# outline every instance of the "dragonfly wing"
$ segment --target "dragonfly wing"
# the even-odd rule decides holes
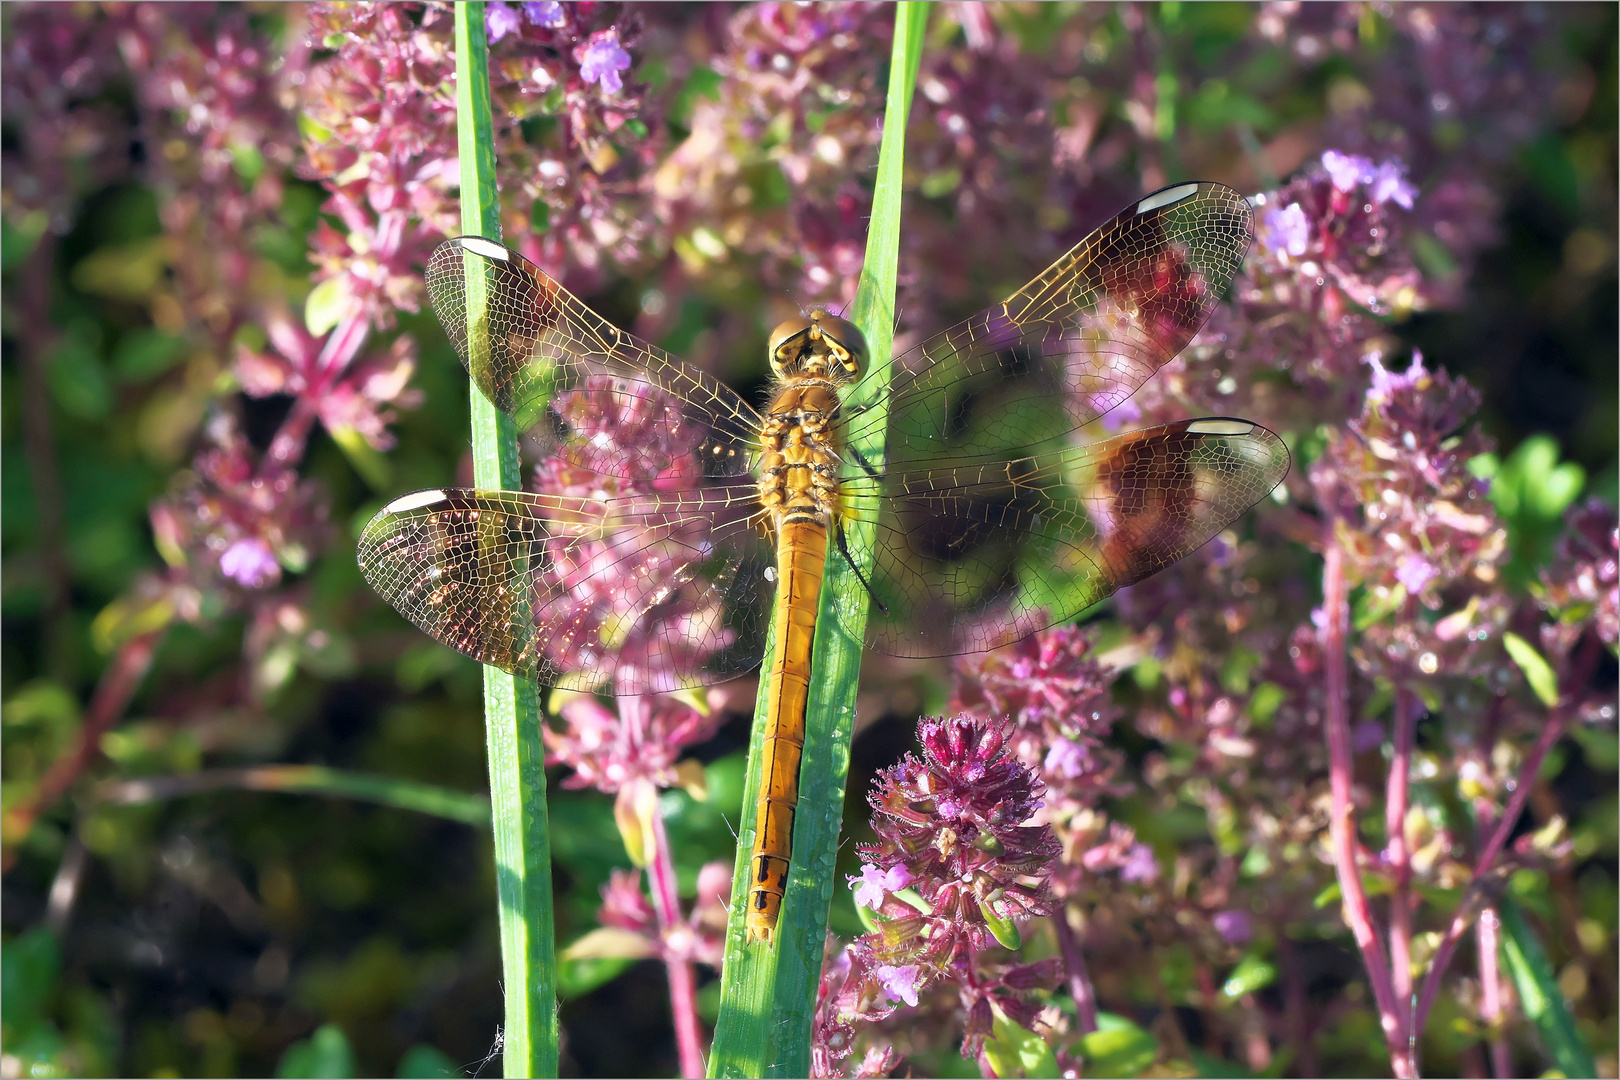
[[[758,500],[752,483],[696,490],[604,498],[448,489],[413,492],[390,503],[369,522],[359,542],[358,561],[369,584],[405,617],[435,639],[473,658],[549,685],[623,695],[653,693],[726,681],[758,665],[774,592],[774,549],[749,517]]]
[[[1168,566],[1216,536],[1283,480],[1290,454],[1277,435],[1249,421],[1207,417],[1119,435],[1097,443],[1008,461],[889,471],[881,480],[846,483],[845,506],[878,522],[868,552],[852,537],[855,558],[871,557],[873,601],[865,629],[868,647],[891,654],[920,657],[986,651],[1076,616],[1093,603]]]
[[[492,241],[466,235],[441,243],[429,261],[425,278],[436,315],[480,391],[530,435],[540,456],[556,455],[577,466],[619,478],[655,478],[695,456],[710,477],[747,475],[755,462],[760,421],[757,411],[719,381],[611,325],[522,256]]]
[[[1190,183],[1168,188],[1140,200],[1095,231],[1011,298],[926,341],[895,360],[886,389],[858,387],[856,401],[887,392],[886,457],[891,464],[1020,457],[1087,424],[1123,402],[1188,343],[1208,319],[1243,260],[1253,238],[1252,208],[1240,193],[1215,183]],[[865,429],[859,414],[846,425],[846,439],[859,446]],[[876,409],[866,424],[880,423]]]

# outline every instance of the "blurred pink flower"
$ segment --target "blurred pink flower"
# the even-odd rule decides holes
[[[1224,910],[1216,913],[1212,918],[1212,923],[1218,933],[1232,945],[1245,945],[1253,938],[1253,922],[1249,912],[1241,910]]]
[[[527,18],[535,25],[547,29],[559,29],[567,24],[567,15],[564,5],[556,0],[526,0],[521,5]]]
[[[222,573],[247,589],[258,589],[278,581],[280,576],[280,567],[266,543],[258,537],[248,537],[239,540],[229,546],[220,557],[219,566]]]
[[[1302,207],[1295,201],[1283,209],[1268,208],[1261,216],[1257,239],[1260,244],[1296,258],[1306,253],[1310,235],[1310,227]]]
[[[617,94],[624,87],[620,73],[630,67],[633,58],[620,46],[617,28],[610,28],[592,34],[585,43],[576,49],[576,56],[580,63],[580,76],[587,83],[598,83],[608,94]]]
[[[1412,209],[1416,191],[1405,179],[1406,167],[1404,163],[1392,159],[1375,166],[1368,158],[1328,149],[1320,158],[1337,191],[1352,193],[1358,185],[1366,185],[1375,203],[1395,202],[1407,210]]]
[[[572,788],[592,786],[606,793],[616,793],[634,781],[645,780],[661,788],[674,787],[680,780],[674,766],[685,748],[711,738],[725,716],[717,706],[724,698],[717,690],[707,714],[672,696],[619,698],[617,712],[606,707],[595,696],[582,694],[570,697],[557,712],[562,726],[541,728],[550,764],[564,764],[574,771],[562,784]]]
[[[1159,872],[1159,866],[1152,849],[1145,844],[1137,843],[1131,847],[1123,864],[1120,868],[1121,879],[1127,882],[1138,883],[1150,883],[1157,879]]]
[[[516,32],[521,28],[522,20],[520,13],[503,0],[490,0],[485,9],[486,33],[490,44],[497,43],[508,34]]]

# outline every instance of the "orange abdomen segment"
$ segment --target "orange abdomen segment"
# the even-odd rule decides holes
[[[776,657],[769,674],[766,727],[761,767],[763,779],[756,815],[755,839],[750,862],[751,879],[746,920],[749,941],[771,942],[783,900],[792,851],[793,825],[798,792],[812,649],[827,548],[827,527],[815,521],[789,521],[778,529],[778,600],[775,618]]]

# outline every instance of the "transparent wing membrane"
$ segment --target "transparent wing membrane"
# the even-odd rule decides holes
[[[757,456],[758,412],[717,380],[607,322],[516,252],[477,237],[459,237],[439,245],[428,263],[426,281],[434,312],[480,391],[530,435],[534,450],[605,475],[627,478],[654,477],[675,465],[675,459],[692,454],[709,476],[747,476]],[[600,437],[604,423],[636,428],[610,444]]]
[[[1287,475],[1288,453],[1275,434],[1240,419],[1193,420],[1093,441],[1080,430],[1127,398],[1192,339],[1219,302],[1252,241],[1252,213],[1244,197],[1218,184],[1167,187],[1126,208],[1008,300],[920,344],[894,361],[885,411],[848,411],[840,439],[856,448],[882,434],[886,451],[866,469],[848,461],[839,493],[840,512],[877,523],[870,541],[851,536],[874,591],[865,640],[874,649],[913,657],[991,649],[1058,622],[1181,558],[1229,526]],[[427,491],[397,499],[370,523],[360,543],[360,564],[374,588],[424,631],[471,657],[556,686],[633,695],[723,681],[757,665],[776,590],[773,550],[755,476],[762,450],[760,413],[719,382],[610,325],[522,257],[490,241],[463,236],[440,245],[426,271],[433,308],[480,391],[519,423],[538,462],[526,492]],[[867,401],[880,388],[862,386],[853,397]]]
[[[896,359],[888,390],[887,456],[893,462],[1021,456],[1028,447],[1069,434],[1122,403],[1187,344],[1208,319],[1247,252],[1253,232],[1251,207],[1239,193],[1215,183],[1171,187],[1141,200],[1092,233],[1011,298],[927,340]],[[858,445],[864,432],[862,417],[853,418],[845,437]],[[863,386],[857,399],[870,400]]]
[[[1219,184],[1199,183],[1169,187],[1125,208],[1009,299],[897,356],[889,385],[881,481],[846,469],[844,505],[879,523],[872,549],[875,604],[867,620],[867,644],[881,651],[913,657],[990,649],[1074,616],[1109,594],[1192,551],[1237,518],[1287,474],[1287,452],[1270,432],[1244,424],[1245,434],[1218,436],[1180,424],[1091,444],[1081,429],[1126,400],[1194,337],[1218,304],[1252,242],[1252,209],[1240,194]],[[875,421],[856,415],[844,437],[858,447]]]
[[[748,519],[756,504],[753,485],[674,494],[600,499],[455,489],[422,490],[394,501],[371,520],[359,542],[359,563],[371,587],[424,632],[470,657],[549,685],[622,695],[652,693],[725,681],[757,667],[774,592],[772,547],[762,530]]]
[[[1276,434],[1246,421],[1204,419],[1133,432],[1093,444],[990,464],[959,464],[888,472],[880,481],[848,486],[846,507],[878,521],[870,549],[852,554],[869,555],[874,603],[867,620],[866,643],[877,651],[917,657],[986,651],[1073,617],[1118,589],[1148,577],[1206,543],[1272,490],[1286,474],[1290,455]]]

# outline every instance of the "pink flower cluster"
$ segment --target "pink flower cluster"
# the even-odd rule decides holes
[[[982,1055],[996,1009],[1028,1027],[1039,1011],[1031,992],[1056,980],[1054,962],[1021,965],[992,962],[985,954],[999,946],[1016,948],[1019,922],[1050,912],[1053,901],[1047,879],[1060,848],[1048,826],[1028,824],[1042,806],[1043,785],[1012,753],[1012,730],[999,722],[963,716],[923,720],[918,730],[924,751],[881,773],[869,798],[877,842],[859,845],[864,868],[856,886],[857,901],[873,912],[878,928],[854,942],[824,974],[813,1039],[816,1075],[837,1075],[852,1047],[855,1024],[883,1020],[901,1004],[916,1006],[921,992],[941,977],[954,982],[966,1018],[962,1053],[971,1059]]]

